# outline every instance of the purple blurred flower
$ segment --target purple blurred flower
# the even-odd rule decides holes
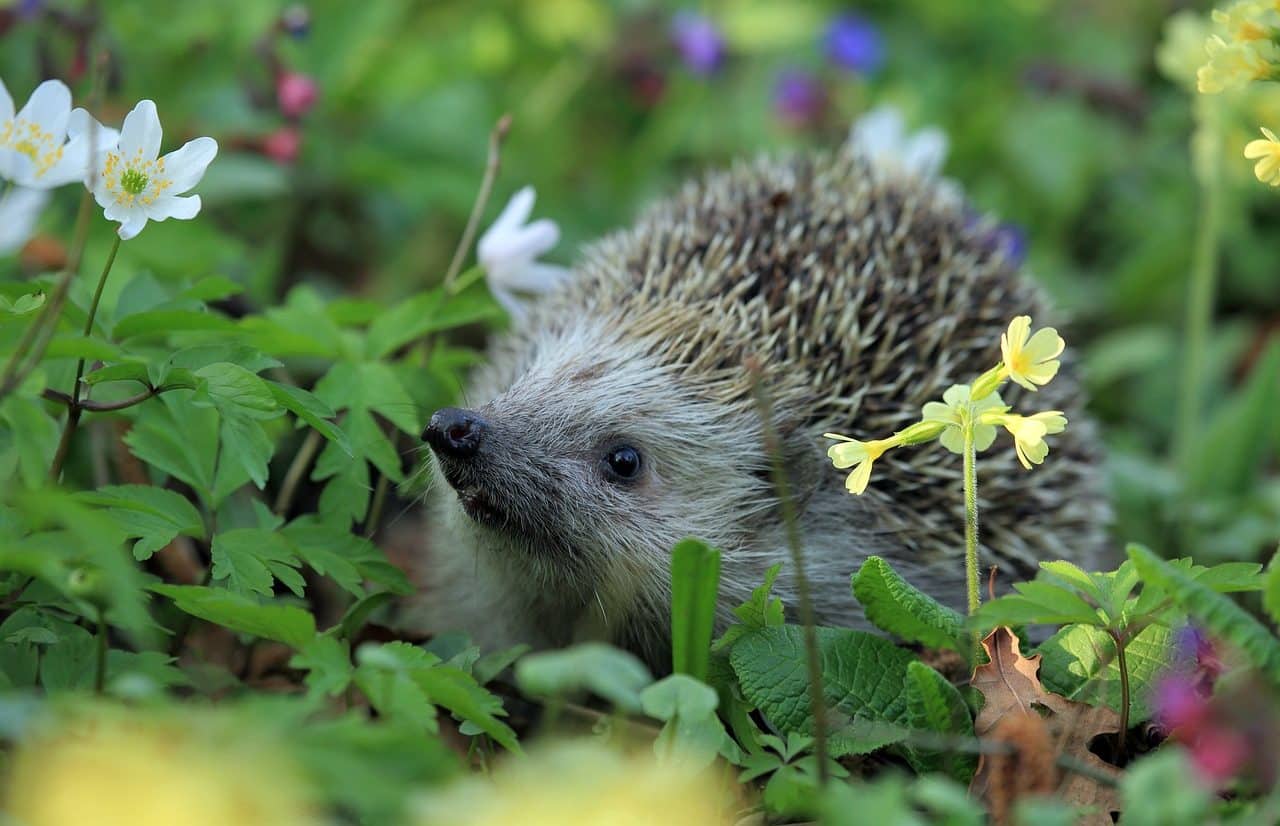
[[[715,73],[723,63],[725,52],[725,42],[723,36],[710,19],[697,13],[685,10],[676,13],[672,21],[671,32],[672,40],[686,66],[696,74],[707,76]]]
[[[1019,266],[1026,260],[1028,243],[1026,234],[1020,225],[1009,222],[1003,222],[992,231],[991,242],[994,249],[1002,251],[1012,264]]]
[[[833,63],[849,71],[872,74],[884,63],[884,43],[878,28],[868,20],[856,14],[846,13],[836,17],[827,28],[823,38],[826,55]]]
[[[311,17],[309,9],[301,3],[296,3],[289,6],[282,12],[279,23],[281,29],[291,37],[300,39],[309,34],[311,23]]]
[[[19,18],[23,20],[30,20],[41,14],[44,10],[45,3],[41,0],[21,0],[16,5],[16,11]]]
[[[1209,715],[1208,698],[1201,693],[1196,685],[1184,675],[1175,673],[1165,677],[1156,685],[1153,703],[1156,721],[1167,731],[1179,728],[1194,730],[1199,728]]]
[[[774,103],[776,114],[788,125],[799,127],[810,125],[823,114],[827,101],[826,91],[819,79],[813,74],[803,70],[794,68],[781,71],[775,84]]]

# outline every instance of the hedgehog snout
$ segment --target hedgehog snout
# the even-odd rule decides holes
[[[422,436],[438,456],[456,459],[469,459],[477,453],[488,425],[481,416],[473,411],[448,407],[436,411],[432,416]]]

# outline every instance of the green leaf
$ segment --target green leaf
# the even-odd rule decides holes
[[[1262,624],[1228,597],[1216,592],[1142,546],[1131,544],[1126,551],[1142,577],[1165,590],[1179,607],[1200,622],[1205,629],[1240,649],[1254,665],[1276,682],[1280,682],[1280,641]]]
[[[431,701],[447,709],[460,719],[470,723],[486,733],[507,750],[517,753],[521,751],[515,732],[508,726],[496,718],[505,713],[500,700],[479,685],[471,675],[458,668],[444,664],[425,668],[414,668],[411,672],[413,678]]]
[[[180,534],[201,539],[205,536],[204,525],[200,514],[187,498],[175,492],[154,486],[138,485],[115,485],[76,494],[77,500],[109,509],[106,513],[121,529],[126,536],[138,538],[133,548],[134,558],[144,562]]]
[[[971,648],[963,617],[957,612],[910,585],[884,559],[872,555],[863,564],[853,579],[853,593],[865,610],[867,619],[878,627],[907,641],[919,643],[931,647],[967,652]]]
[[[357,665],[354,677],[356,683],[379,714],[397,723],[405,724],[427,732],[438,732],[438,726],[436,709],[424,690],[413,677],[413,670],[429,668],[439,663],[439,658],[403,641],[383,645],[367,644],[357,649]]]
[[[228,588],[235,593],[244,595],[256,593],[266,596],[272,595],[274,578],[278,578],[300,597],[303,590],[303,580],[296,570],[299,564],[285,538],[274,531],[251,528],[226,531],[215,536],[212,545],[212,576],[214,580],[227,580]]]
[[[602,643],[582,643],[561,650],[529,654],[515,664],[515,681],[524,692],[539,697],[559,697],[589,691],[609,701],[621,711],[636,712],[641,709],[640,691],[654,680],[643,663],[633,655]]]
[[[275,396],[263,379],[240,365],[228,362],[217,362],[196,370],[195,374],[206,381],[207,390],[211,399],[221,412],[232,415],[237,414],[252,418],[272,418],[280,414]]]
[[[1245,494],[1253,487],[1277,433],[1275,425],[1275,412],[1280,406],[1280,343],[1272,342],[1250,372],[1250,377],[1244,388],[1221,404],[1195,442],[1196,449],[1186,476],[1198,492],[1211,492],[1215,495]]]
[[[354,674],[354,667],[351,661],[349,644],[327,633],[317,635],[289,661],[290,668],[306,669],[305,683],[312,693],[332,697],[340,695],[350,684]]]
[[[161,397],[161,403],[146,405],[140,412],[134,425],[123,439],[137,458],[193,487],[207,504],[215,504],[213,494],[219,418],[215,410],[198,408],[190,403],[189,393],[179,392]]]
[[[481,282],[456,294],[446,294],[441,287],[418,294],[398,304],[389,311],[379,316],[369,328],[366,347],[367,356],[372,359],[382,358],[402,346],[430,333],[449,329],[467,324],[502,318],[503,312]]]
[[[141,361],[128,361],[105,366],[92,371],[83,377],[83,381],[90,385],[119,381],[133,381],[146,385],[150,379],[146,363]]]
[[[896,739],[892,731],[879,723],[901,724],[906,714],[905,693],[907,665],[915,659],[912,654],[880,636],[857,631],[817,628],[825,702],[831,719],[850,718],[850,723],[869,722],[871,726],[850,725],[842,736],[832,738],[833,755],[868,752]],[[731,648],[730,659],[745,697],[765,714],[769,721],[780,731],[813,734],[802,627],[788,625],[754,631],[743,635]]]
[[[0,431],[0,467],[16,464],[22,483],[29,488],[38,488],[46,483],[60,437],[60,427],[39,402],[17,395],[12,395],[0,402],[0,418],[10,426],[8,432]],[[8,462],[3,461],[7,454],[10,458]]]
[[[1263,604],[1274,623],[1280,624],[1280,549],[1272,558],[1267,571],[1263,597]]]
[[[293,606],[262,603],[252,598],[216,587],[152,584],[149,589],[173,600],[176,606],[185,613],[241,633],[279,641],[299,650],[305,648],[315,636],[315,620],[309,612]]]
[[[908,727],[915,730],[967,736],[973,734],[973,723],[968,707],[959,691],[938,672],[921,662],[913,661],[907,665],[906,682],[906,710],[904,721]],[[957,781],[966,782],[971,779],[976,761],[964,759],[954,752],[913,749],[907,751],[915,768],[922,773],[941,769]]]
[[[676,673],[687,674],[697,680],[706,680],[717,602],[720,568],[720,552],[697,539],[689,538],[677,543],[672,551],[671,562],[672,590],[672,644],[673,668]]]
[[[363,577],[355,562],[371,553],[380,553],[366,540],[329,525],[322,524],[313,516],[305,516],[293,521],[281,531],[280,536],[289,543],[292,553],[319,573],[332,578],[345,590],[357,597],[364,596]]]
[[[163,335],[176,332],[195,331],[232,331],[237,327],[232,321],[220,315],[202,311],[186,310],[152,310],[131,315],[119,321],[111,332],[115,339],[127,339],[140,336]]]
[[[739,638],[748,631],[784,625],[784,608],[780,598],[771,596],[771,590],[781,570],[781,563],[777,563],[766,571],[764,584],[752,590],[752,596],[745,602],[733,609],[733,613],[739,618],[740,623],[729,627],[713,646],[713,651],[725,651]]]
[[[219,429],[221,449],[214,487],[214,499],[219,501],[242,486],[249,479],[260,489],[264,488],[269,474],[269,462],[274,450],[274,444],[258,421],[232,413],[222,415]]]
[[[299,388],[268,380],[266,383],[277,403],[294,413],[299,419],[312,427],[327,439],[333,442],[349,457],[353,455],[350,443],[345,433],[329,420],[335,417],[334,411],[314,394]]]
[[[1213,792],[1204,784],[1187,780],[1195,777],[1197,772],[1185,750],[1174,745],[1166,745],[1154,753],[1135,762],[1124,774],[1120,784],[1124,826],[1193,826],[1213,822],[1233,822],[1212,817]]]
[[[742,761],[742,753],[733,742],[716,714],[718,698],[714,689],[685,674],[673,674],[645,688],[640,694],[643,711],[647,716],[666,722],[654,744],[655,753],[662,759],[676,762],[688,771],[696,771],[710,765],[720,753],[733,762]]]
[[[1070,699],[1094,705],[1104,704],[1119,712],[1121,705],[1120,672],[1113,639],[1106,631],[1093,626],[1074,624],[1062,628],[1037,648],[1042,657],[1039,677],[1046,688]],[[1130,681],[1130,720],[1137,723],[1150,717],[1149,701],[1152,687],[1159,676],[1174,664],[1173,631],[1162,625],[1150,625],[1131,640],[1125,649]]]
[[[1029,582],[1015,583],[1014,588],[1019,593],[1003,596],[983,604],[973,617],[973,622],[983,631],[1002,625],[1015,625],[1045,623],[1061,624],[1076,623],[1099,625],[1103,623],[1096,609],[1071,590],[1047,580],[1034,580]]]

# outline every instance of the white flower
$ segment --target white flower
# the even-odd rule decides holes
[[[117,233],[125,241],[137,235],[149,220],[162,221],[168,218],[192,219],[202,207],[199,195],[181,196],[200,181],[217,152],[217,143],[210,137],[201,137],[190,141],[174,152],[159,158],[162,132],[154,102],[143,99],[125,118],[117,144],[106,146],[87,183],[108,220],[121,222]]]
[[[52,188],[83,179],[86,175],[91,154],[90,143],[91,138],[101,147],[113,143],[118,132],[104,128],[92,136],[84,126],[88,124],[87,113],[79,109],[72,111],[70,90],[60,80],[48,80],[38,86],[22,109],[15,114],[13,99],[0,80],[0,176],[20,186],[39,189]],[[71,141],[66,140],[71,131]]]
[[[889,106],[880,106],[854,121],[850,136],[850,143],[878,168],[890,168],[928,178],[934,177],[939,173],[948,153],[949,143],[946,134],[937,127],[926,127],[908,136],[902,115],[897,109]]]
[[[514,319],[521,319],[525,313],[525,306],[512,292],[544,293],[556,288],[568,278],[570,271],[564,267],[538,262],[537,258],[553,248],[559,240],[560,232],[556,223],[546,218],[528,223],[536,197],[534,188],[526,186],[514,194],[499,216],[480,238],[477,249],[477,256],[486,273],[491,292]]]
[[[34,229],[38,218],[49,198],[49,191],[12,186],[0,198],[0,256],[21,249],[30,237]]]

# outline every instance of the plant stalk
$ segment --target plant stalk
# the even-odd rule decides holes
[[[966,417],[963,426],[963,477],[965,520],[965,564],[969,615],[973,615],[980,606],[979,562],[979,544],[978,540],[979,524],[977,497],[976,453],[974,430],[974,425],[971,415]]]
[[[99,608],[97,635],[97,653],[95,673],[95,693],[100,694],[104,693],[107,665],[108,645],[109,641],[107,624],[105,618],[105,610]]]
[[[1127,646],[1127,640],[1115,631],[1109,631],[1117,652],[1117,664],[1120,674],[1121,699],[1120,720],[1117,745],[1117,758],[1123,755],[1129,720],[1130,698],[1130,682],[1125,650]]]
[[[461,270],[462,266],[478,228],[479,222],[489,198],[500,167],[501,153],[501,146],[510,128],[512,119],[509,114],[501,116],[490,134],[487,161],[482,181],[462,236],[459,241],[443,282],[445,287],[451,286]]]
[[[81,357],[77,363],[77,367],[68,405],[68,415],[50,471],[50,480],[55,483],[59,480],[72,439],[83,411],[80,400],[81,390],[81,381],[84,375],[85,359]],[[121,242],[121,238],[117,232],[94,293],[84,327],[83,335],[87,337],[91,334],[103,291]]]

